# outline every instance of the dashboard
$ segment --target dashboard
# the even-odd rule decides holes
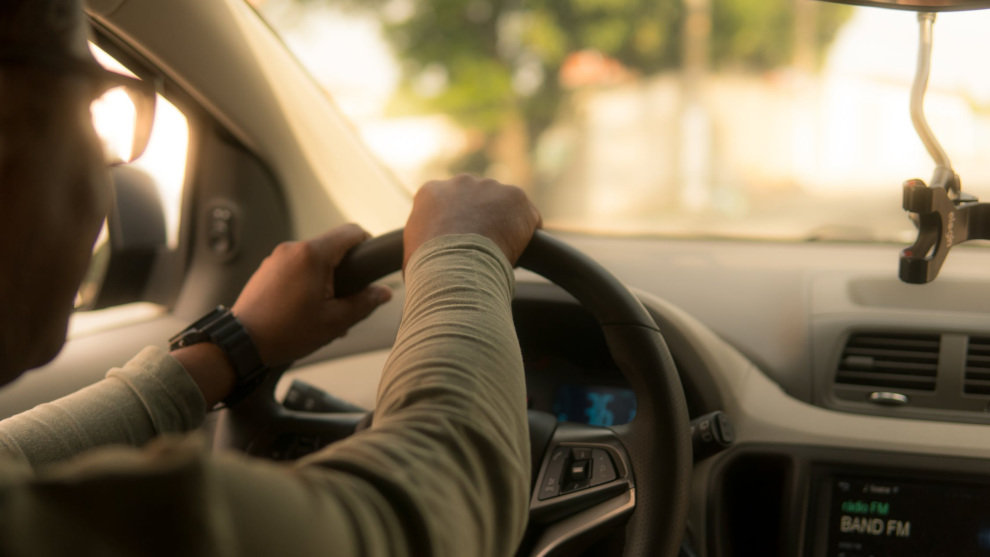
[[[899,284],[895,276],[895,246],[761,244],[588,238],[576,236],[568,239],[632,286],[658,323],[675,358],[693,418],[723,410],[737,433],[734,446],[695,463],[685,554],[717,556],[775,556],[843,557],[990,555],[990,439],[986,398],[963,392],[964,374],[972,369],[959,338],[984,338],[990,328],[985,306],[990,294],[981,250],[958,250],[937,282],[920,287]],[[517,320],[526,360],[532,406],[551,412],[564,407],[570,420],[586,423],[604,397],[627,388],[615,372],[594,324],[545,285],[520,285]],[[849,343],[863,332],[936,338],[938,376],[936,393],[881,385],[885,391],[905,392],[911,402],[905,405],[875,404],[868,397],[880,387],[835,383]]]
[[[934,409],[918,390],[905,390],[917,404],[890,406],[871,404],[864,389],[859,399],[833,396],[834,389],[851,390],[834,382],[848,339],[863,331],[937,336],[940,340],[939,368],[962,357],[949,355],[960,335],[988,336],[990,328],[983,306],[990,297],[984,274],[986,255],[979,250],[959,250],[936,283],[922,287],[901,286],[893,275],[896,248],[882,245],[787,245],[566,237],[632,287],[659,326],[676,362],[692,419],[721,410],[735,431],[735,443],[721,451],[695,460],[684,554],[695,556],[776,556],[843,557],[937,555],[990,555],[990,506],[982,504],[990,493],[990,433],[985,412]],[[530,408],[581,423],[618,425],[634,416],[634,397],[613,362],[597,324],[563,291],[524,272],[517,283],[514,316],[526,367]],[[337,366],[349,380],[320,386],[336,395],[354,390],[355,369],[380,368],[395,331],[398,303],[311,359],[314,378]],[[360,389],[373,395],[377,374],[362,374],[368,383]],[[957,385],[950,372],[941,369],[937,384]],[[979,394],[964,394],[971,407],[986,407]],[[369,360],[372,346],[382,354]]]

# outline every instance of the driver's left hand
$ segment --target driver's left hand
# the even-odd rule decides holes
[[[281,243],[264,261],[245,286],[231,310],[248,331],[264,363],[270,366],[283,365],[306,355],[346,333],[351,326],[368,316],[375,308],[391,299],[391,291],[386,287],[375,284],[347,298],[336,298],[333,288],[334,271],[347,251],[368,238],[369,234],[357,225],[347,224],[333,229],[325,234],[307,241]]]

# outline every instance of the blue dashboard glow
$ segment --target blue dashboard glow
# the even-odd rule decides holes
[[[564,385],[557,390],[553,406],[553,412],[559,420],[598,426],[610,426],[628,423],[634,418],[636,410],[636,399],[632,390],[621,388],[574,385]]]

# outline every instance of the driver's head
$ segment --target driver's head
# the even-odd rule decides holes
[[[9,382],[25,370],[42,365],[55,357],[64,342],[69,315],[109,202],[109,180],[100,142],[93,129],[89,109],[95,93],[91,77],[82,72],[65,71],[59,60],[72,59],[93,62],[87,46],[87,28],[79,0],[4,0],[0,5],[0,309],[0,384]]]
[[[0,5],[0,42],[5,47],[39,49],[53,54],[74,56],[80,58],[90,58],[87,42],[88,30],[80,0],[4,0]]]

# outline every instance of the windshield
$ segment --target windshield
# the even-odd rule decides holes
[[[593,232],[798,240],[913,241],[915,229],[901,207],[901,183],[910,178],[930,179],[935,166],[912,128],[908,104],[918,48],[918,22],[914,13],[795,0],[629,0],[510,3],[458,0],[439,3],[420,0],[254,0],[254,5],[360,131],[366,143],[410,191],[428,179],[464,172],[486,175],[524,187],[540,206],[548,226]],[[990,78],[977,54],[987,49],[990,13],[939,14],[935,27],[932,72],[926,104],[927,119],[962,179],[963,190],[983,198],[990,192]]]

